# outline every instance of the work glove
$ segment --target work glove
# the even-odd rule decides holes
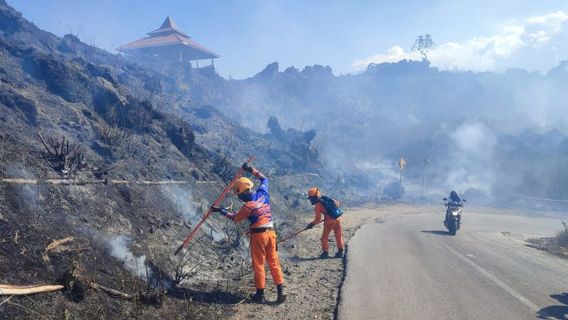
[[[315,226],[314,223],[312,223],[308,224],[309,225],[305,228],[307,229],[311,229]]]
[[[252,167],[247,163],[249,162],[246,162],[242,165],[242,169],[247,172],[252,173],[253,171],[253,167]]]
[[[225,208],[221,207],[216,207],[212,206],[211,209],[212,212],[218,212],[222,214],[222,215],[226,215],[228,212],[229,211]]]

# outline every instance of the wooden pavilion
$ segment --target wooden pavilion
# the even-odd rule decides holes
[[[123,45],[117,48],[117,50],[131,56],[138,58],[155,58],[169,62],[178,62],[182,64],[189,64],[194,61],[199,68],[199,60],[210,59],[213,66],[214,64],[214,59],[221,57],[207,48],[194,41],[177,27],[174,21],[168,16],[159,28],[148,33],[148,37],[143,38]]]

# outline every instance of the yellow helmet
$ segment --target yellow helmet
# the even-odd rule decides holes
[[[246,191],[247,190],[252,189],[253,185],[254,185],[252,181],[249,179],[245,177],[240,177],[242,178],[237,179],[234,184],[233,187],[233,191],[234,191],[236,195],[240,194]]]
[[[316,187],[313,187],[308,190],[308,198],[315,197],[320,197],[321,195],[321,194],[320,190]]]

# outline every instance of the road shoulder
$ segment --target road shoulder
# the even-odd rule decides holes
[[[287,294],[287,301],[281,305],[275,305],[276,295],[272,281],[268,275],[266,293],[269,303],[262,305],[244,303],[237,306],[234,319],[251,318],[274,319],[334,319],[339,298],[340,289],[344,275],[346,262],[342,259],[319,259],[318,257],[321,252],[320,239],[323,226],[318,226],[313,229],[302,233],[296,238],[286,242],[279,250],[285,275]],[[348,210],[342,218],[343,235],[348,249],[349,241],[361,225],[372,222],[379,223],[388,216],[415,214],[422,212],[415,206],[401,204],[371,206],[364,208],[355,208]],[[336,247],[332,236],[330,236],[330,254],[334,255]],[[306,225],[310,220],[310,216],[306,216]],[[249,291],[255,291],[251,283]]]

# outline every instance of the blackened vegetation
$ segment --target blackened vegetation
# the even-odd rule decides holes
[[[250,259],[247,255],[242,255],[242,244],[248,230],[248,226],[245,224],[236,224],[227,219],[223,223],[221,228],[224,235],[223,241],[216,248],[221,258],[221,262],[224,267],[226,275],[232,279],[237,280],[241,280],[246,276],[251,274],[252,267]]]
[[[270,131],[271,135],[275,137],[276,138],[282,138],[285,134],[284,130],[282,129],[278,120],[275,116],[271,116],[268,120],[267,122],[267,126]]]
[[[213,116],[212,107],[202,106],[193,111],[193,113],[197,118],[207,120],[205,119],[209,119]]]
[[[215,154],[213,157],[214,160],[212,172],[216,174],[223,178],[223,180],[227,181],[231,179],[234,173],[235,169],[235,167],[230,163],[228,158],[228,154],[220,155],[222,154]]]
[[[189,127],[187,123],[180,121],[177,123],[172,123],[167,129],[167,135],[170,140],[182,154],[190,157],[195,141],[195,136],[193,132]]]
[[[111,110],[115,112],[112,112],[107,115],[113,118],[110,119],[115,119],[117,125],[135,130],[139,132],[144,132],[145,130],[149,130],[153,120],[159,117],[159,114],[154,109],[152,105],[149,101],[144,101],[132,100],[123,108],[115,107]]]
[[[287,130],[282,129],[278,120],[275,116],[271,116],[268,120],[267,127],[270,133],[266,136],[271,140],[279,143],[278,145],[269,149],[268,152],[276,163],[278,168],[277,174],[283,175],[293,172],[299,172],[318,169],[318,151],[312,146],[312,142],[316,135],[316,130],[309,130],[304,132],[290,128]]]
[[[555,237],[550,237],[531,239],[528,240],[529,246],[552,253],[553,254],[568,258],[568,225],[565,221],[561,221],[563,226],[563,230],[559,231]]]
[[[89,79],[82,74],[74,70],[71,63],[58,61],[54,57],[31,50],[24,55],[22,63],[22,69],[28,74],[37,80],[43,82],[50,93],[57,95],[61,97],[68,102],[74,103],[82,101],[83,98],[89,95]]]
[[[130,138],[131,134],[127,131],[117,126],[111,126],[104,122],[96,124],[96,129],[100,139],[106,144],[111,147],[116,147],[121,145]]]
[[[197,258],[191,254],[193,249],[204,240],[205,236],[203,235],[192,242],[178,257],[165,252],[158,254],[156,261],[153,265],[155,266],[154,271],[158,271],[156,279],[158,283],[166,284],[170,289],[189,279],[196,274],[196,271],[206,259],[202,257],[198,260],[194,259]]]
[[[6,164],[9,157],[11,157],[14,147],[17,143],[17,139],[12,134],[6,133],[0,133],[0,175],[5,176],[7,172]]]
[[[142,191],[121,186],[107,186],[104,191],[110,201],[102,207],[100,199],[86,197],[90,192],[88,188],[79,188],[78,193],[69,193],[64,189],[52,186],[22,186],[0,185],[4,201],[0,202],[0,231],[3,236],[0,242],[0,282],[13,284],[58,283],[65,285],[64,292],[35,296],[31,298],[12,298],[13,305],[7,302],[3,307],[3,315],[9,318],[30,317],[37,312],[51,317],[58,317],[65,313],[75,317],[93,319],[159,318],[172,313],[175,318],[201,318],[212,314],[222,318],[231,313],[230,307],[220,307],[207,311],[208,307],[202,308],[201,303],[231,304],[240,300],[242,296],[227,293],[226,283],[192,284],[190,289],[180,283],[190,280],[197,272],[210,267],[212,261],[216,261],[215,247],[205,234],[196,240],[179,260],[172,255],[168,245],[156,250],[142,249],[145,234],[173,239],[180,230],[189,230],[181,225],[173,210],[152,190]],[[105,233],[108,229],[123,233],[125,217],[135,229],[136,242],[132,244],[149,254],[146,265],[137,270],[135,274],[142,274],[146,280],[141,279],[126,269],[122,260],[108,256]],[[166,207],[161,210],[148,211],[143,208],[158,208],[159,204]],[[238,287],[231,283],[230,292],[239,292]],[[110,209],[124,214],[111,213]],[[52,246],[57,241],[61,241],[60,245]],[[210,252],[201,251],[210,247]]]
[[[559,246],[566,248],[568,248],[568,224],[564,221],[562,221],[563,227],[564,229],[557,234],[556,239],[557,242]]]
[[[0,97],[0,103],[10,108],[18,110],[23,113],[25,117],[30,125],[36,125],[38,113],[36,103],[32,100],[19,93],[14,90],[3,84],[0,84],[0,89],[3,93]]]
[[[68,176],[76,171],[81,170],[84,165],[84,156],[79,145],[72,143],[70,144],[69,140],[63,136],[60,140],[49,137],[47,137],[47,142],[39,132],[38,135],[45,149],[44,157],[52,168],[63,176]]]
[[[231,306],[210,308],[206,303],[231,303],[235,296],[226,294],[227,283],[219,281],[192,283],[196,271],[214,275],[220,261],[212,238],[208,235],[196,243],[184,261],[174,269],[162,264],[159,254],[171,255],[181,236],[191,228],[188,218],[177,211],[157,186],[137,185],[138,181],[206,180],[211,187],[201,194],[198,183],[183,185],[202,199],[218,192],[224,178],[215,173],[214,166],[229,166],[228,162],[197,142],[192,127],[186,122],[157,108],[156,97],[161,94],[161,82],[144,69],[125,63],[122,59],[86,45],[73,35],[60,39],[37,28],[0,0],[0,179],[15,178],[34,180],[72,178],[76,181],[106,180],[108,184],[36,185],[0,183],[0,283],[19,285],[42,283],[60,283],[66,286],[63,292],[27,297],[13,297],[2,304],[2,318],[17,319],[37,317],[98,319],[225,318],[232,313]],[[127,260],[111,256],[109,239],[116,236],[126,236],[132,239],[129,249],[135,257],[146,256],[147,263],[135,272],[129,269]],[[115,179],[126,183],[113,185]]]

